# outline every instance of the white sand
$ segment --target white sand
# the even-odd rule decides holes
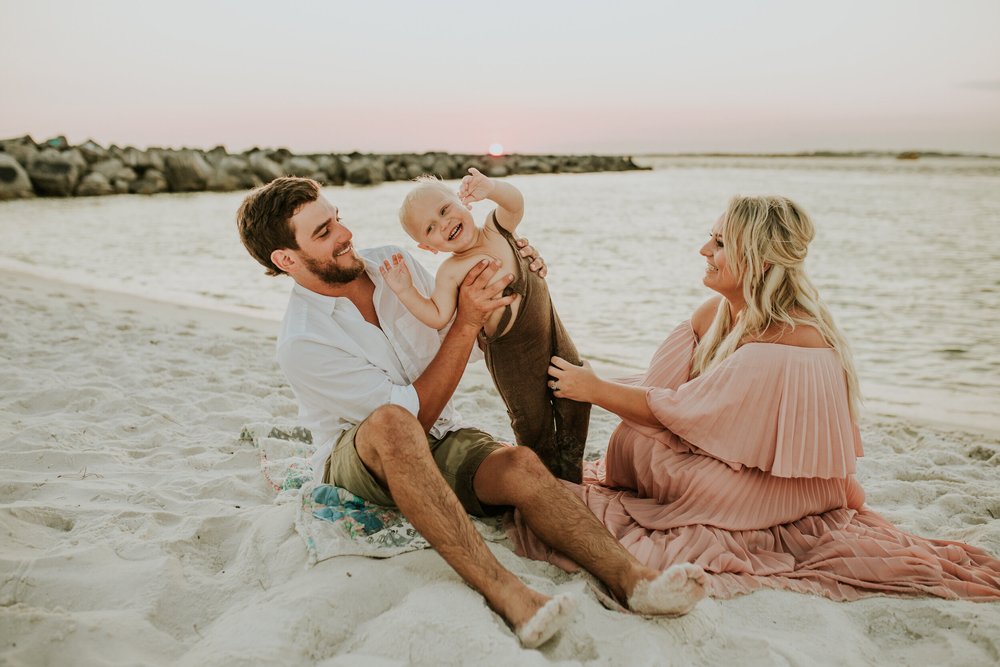
[[[845,604],[793,593],[763,592],[728,601],[705,601],[687,618],[653,621],[606,610],[585,589],[582,581],[545,564],[519,559],[502,544],[490,545],[504,564],[541,591],[581,591],[580,611],[566,632],[539,651],[522,650],[510,631],[432,550],[380,560],[344,556],[307,567],[305,545],[293,529],[293,504],[277,505],[258,470],[257,452],[236,439],[244,422],[294,419],[295,402],[273,361],[274,323],[148,302],[0,272],[0,593],[0,665],[165,664],[482,665],[547,664],[939,664],[984,665],[1000,663],[1000,604],[880,598]],[[1000,442],[996,435],[966,433],[954,428],[868,416],[863,426],[868,455],[859,466],[870,504],[908,531],[963,541],[1000,553]],[[502,428],[502,413],[480,366],[463,381],[459,405],[468,416],[482,410],[486,428]],[[599,414],[595,431],[606,435],[612,420]]]

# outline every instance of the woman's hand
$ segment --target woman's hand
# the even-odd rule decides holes
[[[587,361],[583,361],[581,366],[575,365],[555,355],[551,358],[548,374],[556,379],[548,381],[548,386],[553,390],[554,396],[594,404],[625,419],[647,426],[663,428],[652,412],[647,402],[647,387],[631,386],[601,379],[596,375]]]
[[[601,381],[596,375],[587,361],[583,361],[581,366],[575,365],[557,356],[551,358],[548,374],[555,378],[547,383],[557,398],[565,398],[581,402],[592,403]]]

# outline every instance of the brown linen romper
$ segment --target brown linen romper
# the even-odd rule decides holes
[[[511,310],[507,305],[494,336],[490,337],[481,332],[486,364],[498,391],[506,405],[517,444],[533,449],[556,477],[578,483],[582,480],[582,462],[589,426],[590,404],[555,397],[548,386],[550,358],[557,355],[576,365],[581,363],[576,348],[560,320],[551,301],[545,280],[528,269],[529,262],[520,255],[512,234],[497,223],[494,211],[494,224],[511,247],[517,262],[517,274],[514,281],[504,289],[504,295],[518,294],[521,298],[518,314],[510,330],[502,334],[510,322]]]

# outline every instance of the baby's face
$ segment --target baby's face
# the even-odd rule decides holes
[[[410,206],[403,227],[422,249],[438,252],[460,252],[472,246],[475,241],[475,225],[470,211],[461,203],[456,194],[432,187],[427,187],[416,196]]]

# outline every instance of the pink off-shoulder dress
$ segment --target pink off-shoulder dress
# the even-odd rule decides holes
[[[708,595],[725,598],[764,588],[782,588],[846,601],[873,594],[922,594],[984,601],[1000,599],[1000,561],[982,550],[961,543],[920,538],[898,530],[864,505],[864,492],[854,477],[856,457],[862,455],[861,437],[850,414],[844,373],[834,349],[748,343],[704,376],[688,380],[696,339],[689,321],[673,330],[636,384],[648,388],[647,403],[663,427],[654,428],[623,421],[613,434],[604,459],[586,467],[584,485],[569,485],[628,550],[642,562],[659,570],[679,562],[697,562],[709,574]],[[520,553],[574,570],[574,564],[539,541],[515,514],[511,535]]]

